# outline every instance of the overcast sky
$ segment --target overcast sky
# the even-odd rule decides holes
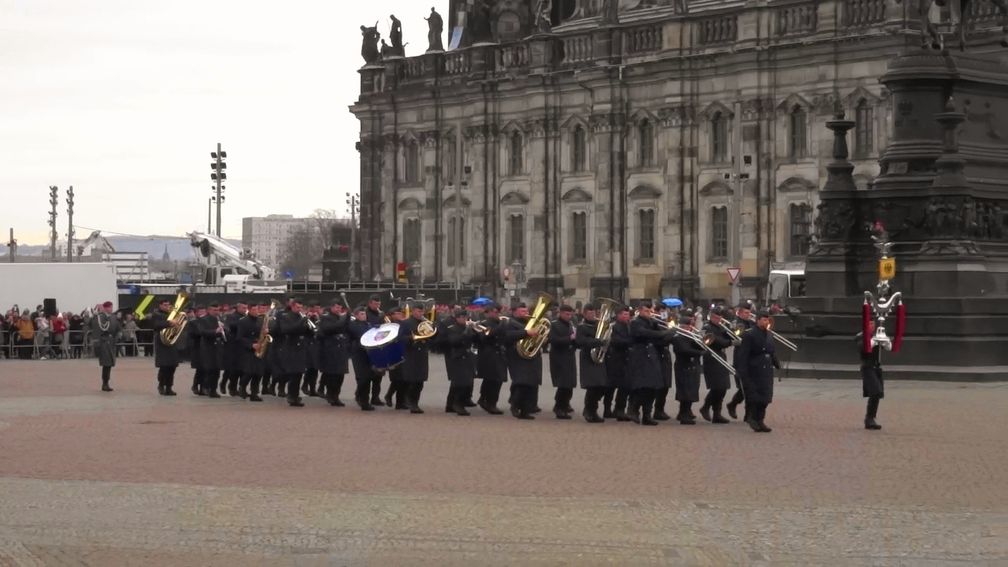
[[[223,235],[240,238],[242,217],[281,213],[307,215],[317,208],[344,210],[345,192],[359,190],[357,141],[358,122],[348,110],[359,94],[360,26],[378,21],[382,37],[388,38],[389,13],[402,19],[407,55],[421,54],[427,47],[425,17],[434,4],[447,21],[447,3],[412,0],[335,1],[331,0],[170,0],[0,0],[0,234],[3,243],[11,226],[22,244],[47,243],[48,186],[60,186],[59,238],[66,236],[65,189],[73,184],[76,196],[75,219],[79,239],[85,227],[126,234],[177,234],[206,229],[207,199],[210,194],[210,153],[220,141],[228,153]]]

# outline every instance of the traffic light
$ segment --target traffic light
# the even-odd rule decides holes
[[[398,262],[396,268],[397,278],[400,283],[408,283],[407,274],[407,264],[404,262]]]

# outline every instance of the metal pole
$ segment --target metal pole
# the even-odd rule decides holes
[[[9,243],[8,241],[9,250],[8,255],[10,263],[14,263],[16,254],[17,243],[14,237],[14,229],[11,227],[9,231]]]
[[[75,232],[74,234],[73,219],[74,195],[73,186],[70,186],[67,194],[68,216],[68,231],[67,262],[73,262],[73,248]]]
[[[217,143],[217,159],[216,161],[218,173],[216,183],[216,197],[217,201],[216,214],[216,234],[219,238],[221,235],[221,203],[222,205],[221,190],[223,171],[221,165],[222,161],[221,156],[221,143]]]
[[[207,233],[211,235],[211,217],[212,203],[215,197],[208,197],[208,210],[207,229]]]

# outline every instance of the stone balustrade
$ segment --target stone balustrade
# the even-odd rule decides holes
[[[699,33],[698,40],[701,45],[711,45],[731,42],[736,40],[738,29],[736,15],[727,15],[718,17],[700,20],[699,25]]]
[[[630,55],[634,55],[657,52],[661,50],[663,46],[663,29],[661,25],[648,25],[628,29],[624,34],[624,44],[626,53]]]
[[[843,21],[845,26],[866,26],[884,22],[886,18],[886,4],[885,0],[845,0],[844,7]]]
[[[812,32],[816,31],[818,20],[818,7],[816,3],[812,2],[811,3],[791,5],[782,7],[777,9],[776,13],[777,35],[787,35]]]

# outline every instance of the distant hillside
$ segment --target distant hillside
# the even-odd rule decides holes
[[[194,250],[190,245],[188,237],[171,237],[154,235],[149,237],[110,236],[106,238],[118,252],[146,252],[152,260],[160,260],[166,248],[172,260],[184,261],[192,259]],[[50,249],[48,245],[20,245],[18,249],[18,256],[43,256],[48,257]],[[240,249],[241,240],[228,240]],[[1,258],[6,257],[7,249],[3,246]],[[60,256],[66,256],[64,251]],[[63,250],[62,244],[59,249]]]

